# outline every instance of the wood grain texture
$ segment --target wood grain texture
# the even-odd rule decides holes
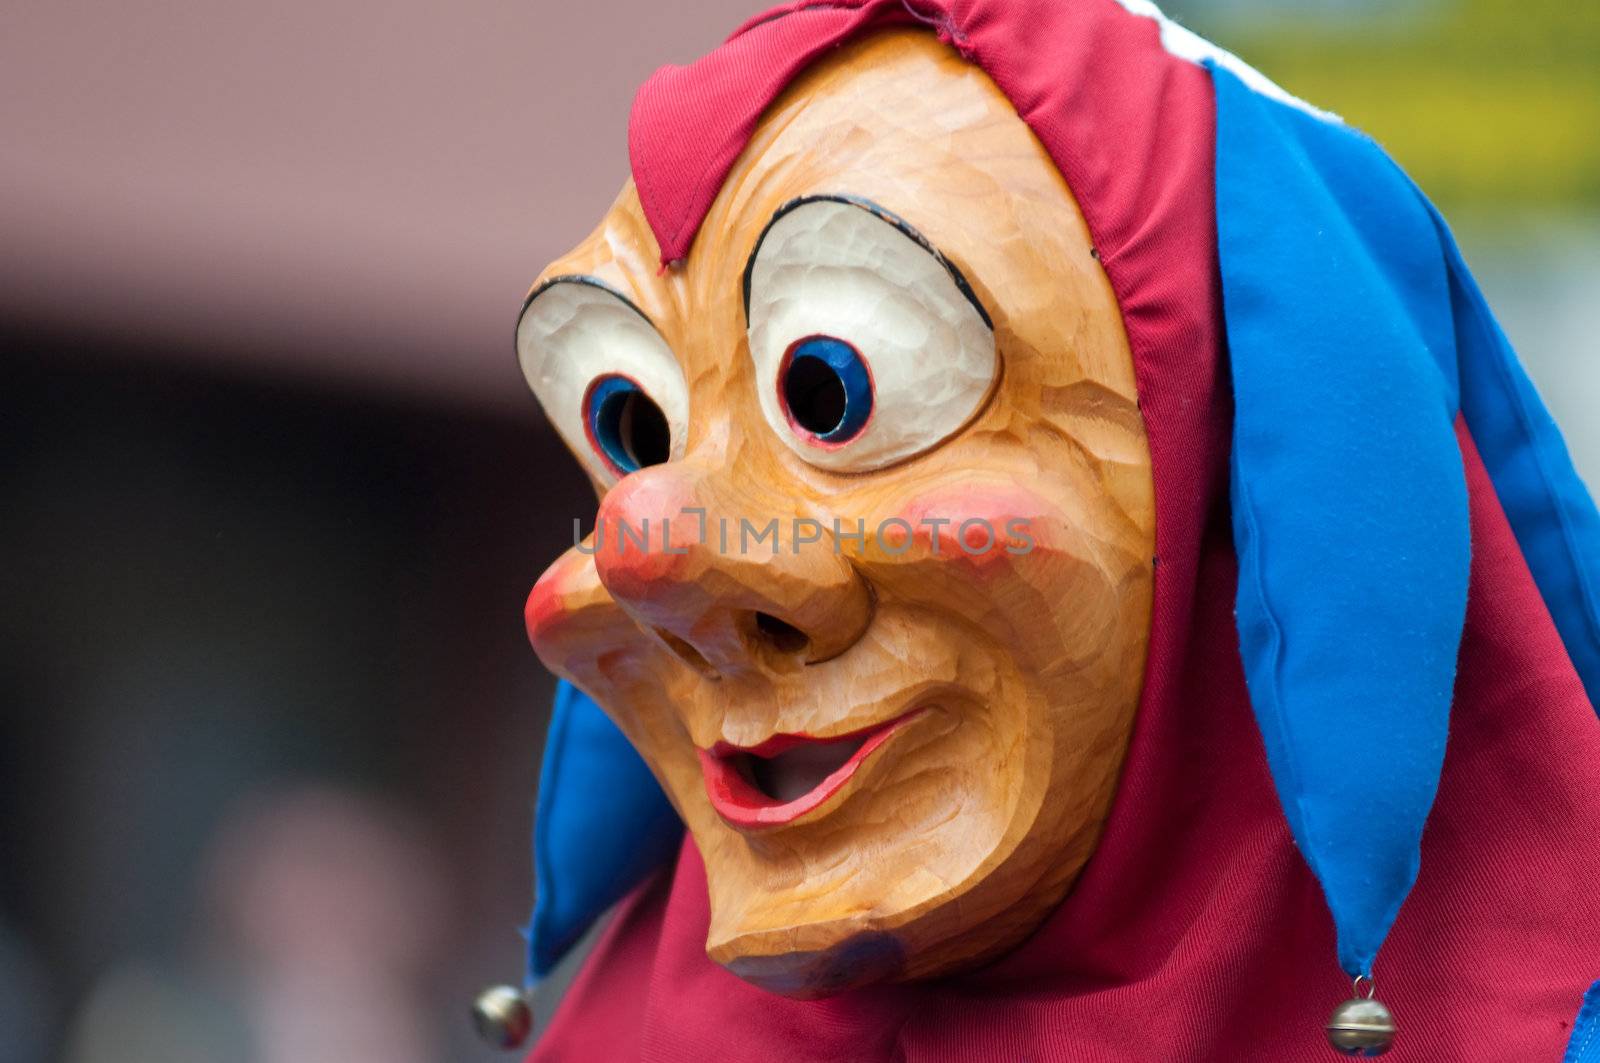
[[[1059,903],[1092,851],[1108,810],[1142,684],[1152,594],[1153,491],[1147,446],[1122,319],[1078,208],[1054,165],[992,81],[929,35],[908,31],[876,35],[841,50],[797,80],[771,109],[723,188],[682,268],[658,275],[656,244],[630,184],[592,236],[542,276],[593,275],[637,305],[679,361],[688,390],[687,430],[670,459],[608,483],[596,474],[601,535],[558,559],[528,600],[529,634],[543,662],[597,699],[644,755],[688,825],[705,859],[712,909],[708,954],[748,980],[790,995],[821,995],[874,980],[919,978],[978,963],[1017,943]],[[997,363],[989,389],[966,424],[907,459],[863,473],[820,468],[763,413],[740,287],[755,242],[784,203],[817,194],[862,197],[903,219],[951,262],[991,320]],[[720,763],[755,788],[791,786],[839,749],[815,740],[885,734],[823,800],[785,821],[749,826],[718,813],[705,761]],[[739,541],[741,519],[758,528],[779,518],[779,550]],[[897,392],[872,412],[916,432],[915,415]],[[649,522],[650,549],[618,541],[616,525]],[[973,519],[1003,532],[987,550],[972,550],[984,536]],[[585,372],[606,373],[603,355]]]

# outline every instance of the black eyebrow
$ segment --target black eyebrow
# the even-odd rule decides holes
[[[767,223],[758,237],[746,263],[742,280],[743,303],[746,325],[748,329],[752,277],[754,267],[763,243],[771,229],[786,214],[799,207],[813,202],[835,202],[857,207],[890,224],[930,254],[948,273],[963,296],[975,309],[986,326],[993,330],[992,319],[960,269],[933,245],[920,231],[899,215],[866,198],[842,193],[802,195],[781,205]]]
[[[648,315],[628,296],[612,285],[592,275],[576,274],[566,274],[552,277],[535,287],[523,301],[517,317],[517,328],[520,329],[520,324],[528,309],[539,296],[554,286],[561,284],[577,284],[599,289],[618,299],[654,329],[655,325]]]

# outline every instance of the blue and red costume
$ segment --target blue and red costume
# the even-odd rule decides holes
[[[535,829],[539,900],[531,932],[533,975],[544,974],[602,909],[623,905],[534,1051],[534,1060],[1281,1061],[1328,1059],[1318,1030],[1347,975],[1371,975],[1380,947],[1383,997],[1403,1025],[1395,1058],[1434,1061],[1597,1060],[1600,950],[1600,520],[1558,435],[1431,204],[1373,142],[1163,18],[1144,0],[804,0],[759,15],[698,63],[660,70],[638,94],[629,134],[634,179],[666,264],[693,254],[699,224],[765,108],[808,65],[841,43],[879,28],[925,25],[991,76],[1055,161],[1080,205],[1118,299],[1133,353],[1155,476],[1158,566],[1145,688],[1125,769],[1103,841],[1067,900],[1023,946],[988,968],[933,982],[870,988],[815,1002],[775,997],[744,983],[705,957],[707,894],[703,867],[646,769],[590,701],[567,687],[558,698]]]

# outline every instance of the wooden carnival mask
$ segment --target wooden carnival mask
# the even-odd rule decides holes
[[[591,237],[545,271],[517,326],[520,362],[547,415],[594,480],[601,499],[594,532],[542,575],[528,604],[529,633],[543,662],[599,701],[651,766],[704,856],[711,906],[707,953],[739,976],[782,994],[821,995],[870,982],[928,976],[978,962],[1018,943],[1059,903],[1093,850],[1111,801],[1141,689],[1151,606],[1154,520],[1150,461],[1123,321],[1074,199],[1050,158],[991,80],[927,34],[883,33],[838,51],[796,80],[768,112],[711,207],[688,259],[666,273],[631,182]]]

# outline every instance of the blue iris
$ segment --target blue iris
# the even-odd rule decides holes
[[[872,380],[865,361],[855,347],[842,340],[823,335],[802,340],[791,349],[779,390],[792,422],[822,443],[845,443],[859,435],[867,423],[873,408]]]
[[[585,416],[589,433],[594,446],[617,472],[624,475],[644,467],[666,461],[669,455],[669,430],[662,411],[635,382],[625,376],[609,375],[600,378],[591,385],[585,401]]]

